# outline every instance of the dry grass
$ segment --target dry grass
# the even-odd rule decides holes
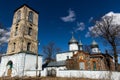
[[[11,78],[13,77],[3,77],[5,78],[0,78],[0,80],[98,80],[96,79],[91,79],[79,78],[66,78],[54,77],[36,77],[38,78],[34,77],[22,77],[24,78],[15,77]]]

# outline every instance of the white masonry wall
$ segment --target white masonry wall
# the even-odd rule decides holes
[[[104,71],[87,71],[73,70],[64,70],[66,71],[63,70],[59,71],[58,69],[57,72],[56,76],[59,77],[71,77],[75,78],[73,77],[80,78],[86,78],[95,79],[108,80],[120,80],[120,72]]]
[[[56,54],[56,60],[58,61],[62,61],[67,59],[68,56],[70,60],[73,55],[74,53],[75,55],[77,51],[70,51],[68,52],[60,53]]]
[[[78,44],[77,44],[73,43],[75,44],[70,44],[69,47],[70,52],[71,51],[72,51],[80,49],[78,48]]]
[[[60,53],[56,54],[56,60],[58,61],[62,61],[67,59],[68,56],[69,58],[69,59],[73,56],[73,52],[67,52],[63,53]]]
[[[26,55],[25,66],[24,70],[25,74],[23,75],[28,76],[36,76],[36,59],[36,55],[32,55],[28,54]],[[37,75],[39,75],[39,74],[42,69],[42,57],[40,56],[38,56],[38,74]]]
[[[7,76],[7,69],[8,71],[7,65],[8,61],[12,60],[11,61],[13,62],[12,75],[13,76],[26,76],[24,75],[30,76],[31,75],[31,71],[32,71],[32,75],[34,76],[37,75],[33,73],[35,73],[36,55],[29,54],[23,53],[17,53],[19,54],[8,55],[2,56],[1,64],[0,73],[0,77],[3,76]],[[38,70],[42,70],[42,57],[40,56],[39,55],[38,60],[39,64],[38,62],[39,67],[38,65]]]

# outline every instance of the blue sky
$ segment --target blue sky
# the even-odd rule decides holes
[[[57,46],[59,46],[60,47],[62,51],[68,51],[68,42],[71,38],[71,32],[74,32],[74,35],[76,39],[81,39],[83,44],[88,45],[90,45],[93,39],[93,38],[85,36],[88,31],[88,27],[90,27],[94,24],[91,21],[91,20],[98,19],[108,13],[112,11],[115,12],[120,13],[120,0],[13,0],[0,0],[0,23],[9,28],[11,27],[13,18],[14,10],[21,6],[21,5],[26,4],[33,8],[34,9],[39,12],[39,38],[38,40],[40,41],[39,50],[40,54],[42,51],[42,46],[45,45],[51,41],[55,42]],[[95,39],[98,43],[100,45],[100,49],[104,52],[104,50],[108,48],[107,46],[103,45],[101,40],[99,39]]]

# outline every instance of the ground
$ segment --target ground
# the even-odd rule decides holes
[[[18,77],[10,78],[10,77],[4,77],[4,78],[0,78],[0,80],[98,80],[98,79],[87,79],[87,78],[85,79],[85,78],[60,78],[60,77],[38,77],[37,79],[36,77],[24,77],[24,78],[18,78]],[[99,80],[101,80],[99,79]]]

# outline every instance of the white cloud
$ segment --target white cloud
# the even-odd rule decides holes
[[[93,18],[94,17],[90,17],[89,22],[89,23],[92,22]]]
[[[86,32],[88,33],[84,36],[87,37],[85,38],[90,37],[90,32]]]
[[[76,20],[76,16],[74,11],[70,9],[69,8],[68,14],[69,12],[68,16],[62,17],[61,18],[62,21],[67,22],[72,22]]]
[[[112,16],[113,17],[112,24],[115,24],[120,25],[120,13],[115,13],[111,11],[111,12],[108,13],[103,16],[103,18],[106,17],[111,17]]]
[[[89,34],[91,32],[90,36],[91,35],[95,36],[93,37],[99,37],[97,36],[103,35],[103,34],[105,30],[104,30],[106,26],[103,25],[107,24],[106,20],[108,20],[109,21],[111,26],[109,28],[109,32],[110,30],[111,34],[114,34],[115,31],[119,33],[116,34],[116,36],[120,37],[120,26],[119,28],[120,24],[120,13],[108,12],[110,13],[105,14],[102,18],[103,21],[96,21],[96,24],[95,25],[88,28],[89,29]],[[110,19],[111,17],[113,19]],[[100,27],[98,27],[99,24]],[[87,36],[88,34],[88,33],[86,34]],[[107,19],[108,17],[109,19]],[[112,21],[111,22],[111,20],[112,20]],[[100,29],[101,29],[101,30],[100,31]]]
[[[0,45],[4,43],[7,43],[9,41],[10,31],[4,29],[0,29]]]
[[[76,27],[75,32],[79,31],[83,31],[85,28],[85,24],[82,22],[77,22],[77,29]]]

